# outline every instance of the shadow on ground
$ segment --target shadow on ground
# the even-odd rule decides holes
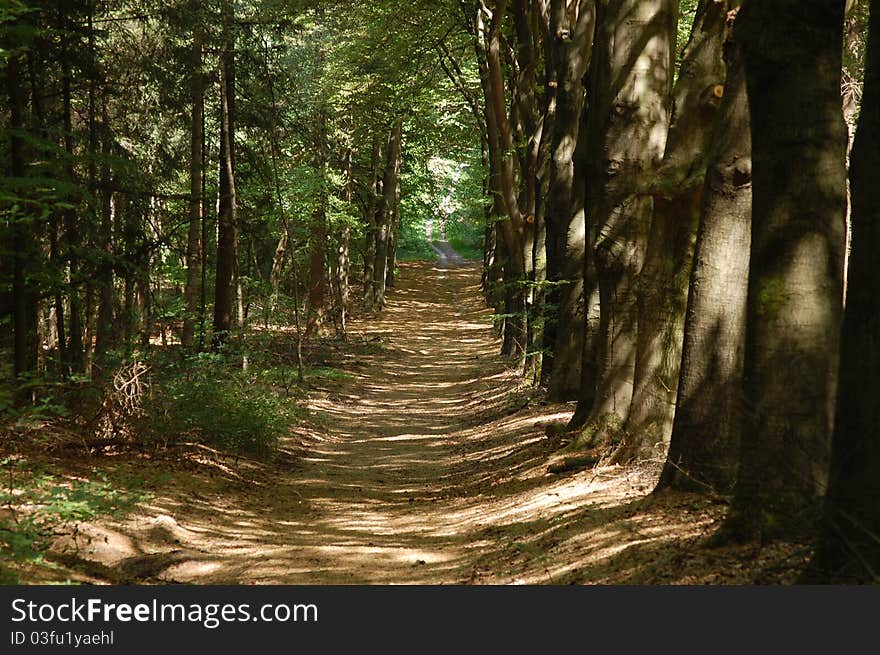
[[[284,449],[301,457],[281,458],[274,465],[181,467],[150,503],[124,521],[84,525],[56,545],[63,561],[89,561],[92,580],[243,584],[430,583],[709,583],[791,580],[806,553],[790,547],[778,551],[708,550],[700,546],[724,512],[723,504],[681,495],[648,496],[658,472],[654,466],[597,468],[558,476],[547,474],[547,458],[558,446],[546,438],[546,425],[566,421],[574,407],[542,404],[507,371],[480,295],[478,266],[456,262],[455,267],[422,263],[402,264],[399,283],[382,315],[361,317],[351,328],[360,339],[382,339],[381,352],[359,356],[355,380],[338,390],[314,394],[309,403],[313,419],[288,437]]]

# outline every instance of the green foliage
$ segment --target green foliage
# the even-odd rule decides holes
[[[41,425],[65,418],[69,415],[69,411],[63,400],[64,391],[78,384],[83,378],[72,377],[66,384],[48,377],[34,374],[24,374],[13,380],[8,366],[2,366],[0,370],[0,379],[5,381],[0,387],[0,424],[14,431],[38,431]],[[36,398],[34,402],[23,404],[16,402],[16,396],[32,396]]]
[[[693,24],[695,19],[699,0],[682,0],[679,4],[679,10],[675,48],[675,77],[677,80],[682,58],[683,51],[689,41]]]
[[[27,283],[38,298],[42,325],[38,374],[11,382],[11,370],[0,370],[0,422],[34,431],[54,421],[95,436],[94,416],[104,410],[107,380],[78,379],[92,364],[104,374],[136,354],[153,367],[153,389],[145,401],[154,420],[112,434],[129,438],[194,439],[233,450],[267,450],[290,423],[291,363],[265,365],[253,324],[293,326],[303,307],[316,221],[325,221],[328,234],[326,268],[330,273],[341,235],[350,235],[353,285],[364,245],[373,137],[386,138],[390,122],[404,120],[402,198],[396,226],[400,259],[437,257],[424,236],[427,222],[446,216],[446,235],[461,254],[478,258],[483,229],[481,127],[461,93],[437,64],[440,42],[474,96],[480,96],[480,80],[468,29],[457,3],[392,0],[336,6],[293,0],[191,3],[186,0],[162,0],[147,8],[141,0],[95,3],[0,1],[0,68],[13,52],[21,62],[24,109],[20,129],[10,130],[9,98],[0,98],[0,150],[8,158],[13,135],[25,145],[25,174],[0,180],[0,258],[12,261],[11,236],[19,232],[32,236],[35,257],[28,261]],[[186,311],[187,262],[193,82],[204,81],[205,237],[204,311],[197,314],[196,345],[208,346],[215,275],[220,114],[217,101],[220,61],[224,38],[235,38],[236,182],[239,248],[236,272],[251,325],[235,337],[239,355],[220,362],[152,363],[176,351]],[[108,287],[114,306],[111,344],[97,357],[95,316]],[[64,328],[69,343],[75,310],[83,334],[81,348],[55,342],[55,329]],[[249,352],[252,370],[278,369],[264,380],[238,369],[242,352]],[[275,253],[283,238],[289,238],[278,278],[270,279]],[[17,391],[32,390],[36,404],[16,409]],[[11,296],[11,266],[0,277],[0,296]],[[192,44],[197,31],[202,39],[201,64],[197,66]],[[48,311],[62,307],[61,326]],[[11,321],[2,316],[0,328],[11,334]],[[230,6],[235,15],[231,22],[222,15]]]
[[[485,229],[481,222],[461,218],[447,223],[447,238],[453,249],[466,259],[481,260],[483,255],[484,233]]]
[[[288,397],[292,371],[278,369],[274,374],[259,370],[254,372],[241,370],[241,358],[233,356],[203,353],[187,359],[177,367],[173,367],[154,382],[156,386],[147,405],[142,427],[145,433],[165,442],[191,440],[226,450],[259,454],[267,454],[289,430],[300,412]],[[289,381],[285,391],[281,380]]]
[[[398,259],[402,261],[409,261],[432,260],[437,258],[437,253],[430,245],[427,240],[425,234],[425,225],[424,221],[408,220],[401,224],[398,239]]]

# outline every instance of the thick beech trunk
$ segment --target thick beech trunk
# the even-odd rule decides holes
[[[743,53],[750,107],[753,161],[753,211],[744,374],[746,407],[738,481],[725,532],[738,539],[767,539],[795,535],[811,524],[816,503],[825,486],[834,411],[842,298],[843,256],[845,233],[847,134],[841,111],[840,90],[844,0],[779,0],[773,3],[746,2],[737,19],[736,36]]]
[[[830,476],[824,510],[824,523],[815,564],[819,581],[835,583],[877,583],[880,579],[880,423],[880,276],[875,257],[880,247],[880,151],[876,148],[880,134],[880,6],[874,3],[871,10],[866,61],[864,93],[851,159],[850,177],[852,198],[852,249],[850,253],[845,316],[843,320],[839,383],[831,456]]]
[[[547,351],[542,375],[548,383],[548,397],[554,400],[577,400],[581,381],[581,364],[585,324],[583,267],[587,244],[582,190],[575,175],[575,153],[579,139],[581,119],[585,96],[583,80],[591,59],[595,21],[595,0],[581,0],[577,5],[573,15],[566,0],[553,0],[551,7],[551,25],[552,51],[556,76],[555,114],[550,145],[550,163],[546,213],[547,273],[549,284],[547,294],[548,315],[544,330],[544,347]]]
[[[751,233],[751,147],[748,103],[741,57],[735,40],[730,36],[725,46],[727,78],[720,114],[710,152],[685,318],[684,341],[677,396],[677,405],[667,460],[657,489],[668,487],[690,491],[729,493],[735,483],[743,407],[742,384],[747,286]]]
[[[629,408],[632,396],[637,334],[637,280],[645,258],[653,204],[651,196],[633,192],[642,180],[658,167],[664,151],[669,119],[677,3],[667,0],[627,0],[616,2],[598,2],[597,24],[591,73],[591,97],[588,152],[591,170],[588,181],[588,201],[600,303],[600,315],[597,360],[598,378],[589,420],[600,427],[619,428]]]
[[[633,395],[624,426],[625,443],[616,456],[618,462],[644,455],[654,455],[667,444],[671,435],[680,362],[688,284],[706,167],[706,157],[724,87],[725,73],[723,50],[728,7],[726,2],[703,0],[698,5],[689,41],[684,50],[679,75],[673,93],[673,111],[662,165],[652,181],[654,205],[645,263],[638,280],[638,324]]]

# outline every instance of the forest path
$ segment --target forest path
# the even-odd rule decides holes
[[[446,266],[425,262],[402,264],[398,283],[381,315],[361,317],[350,325],[353,341],[381,340],[382,347],[351,357],[345,367],[356,379],[310,395],[311,418],[282,444],[283,453],[273,464],[209,459],[197,466],[183,461],[157,494],[126,520],[81,527],[79,553],[88,538],[88,556],[130,580],[206,584],[417,584],[707,581],[707,560],[700,560],[695,573],[684,575],[681,548],[708,529],[721,510],[708,502],[695,509],[687,501],[646,499],[658,469],[606,467],[548,476],[548,459],[561,445],[546,435],[546,425],[566,422],[573,405],[533,402],[500,357],[489,312],[481,302],[479,265]]]
[[[490,313],[481,302],[478,266],[419,263],[402,265],[398,282],[383,313],[354,322],[351,329],[366,339],[381,339],[382,350],[358,357],[358,379],[340,392],[327,392],[311,399],[310,410],[323,420],[320,433],[304,434],[305,456],[287,477],[255,491],[233,519],[216,520],[201,538],[184,541],[211,556],[177,563],[165,575],[186,582],[360,583],[457,582],[472,575],[472,561],[479,550],[471,532],[484,526],[479,504],[472,499],[497,471],[478,467],[465,447],[487,406],[506,400],[516,381],[507,372],[492,331]]]

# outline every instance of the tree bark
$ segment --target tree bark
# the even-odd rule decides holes
[[[744,376],[746,411],[739,471],[731,513],[725,526],[726,535],[742,540],[795,536],[813,523],[818,498],[826,483],[830,432],[833,422],[842,298],[847,136],[841,110],[840,91],[844,0],[780,0],[774,3],[746,2],[737,19],[736,36],[743,52],[750,109],[754,169],[752,228]]]
[[[724,94],[709,156],[685,320],[684,339],[675,413],[668,456],[657,489],[669,487],[685,491],[728,493],[732,490],[736,475],[743,405],[742,374],[745,339],[747,286],[751,233],[751,146],[748,102],[741,56],[734,36],[730,32],[725,47],[727,74]]]
[[[62,212],[54,209],[49,215],[47,236],[49,241],[48,261],[50,274],[56,277],[56,282],[52,284],[51,303],[46,323],[48,334],[47,345],[49,349],[56,349],[58,369],[63,376],[66,357],[64,290],[60,281],[65,271],[60,245]],[[48,143],[52,137],[47,128],[45,108],[43,104],[42,94],[46,78],[44,74],[47,43],[40,38],[27,54],[28,73],[30,80],[30,101],[33,130]]]
[[[83,371],[84,367],[82,308],[79,289],[80,281],[79,253],[80,237],[79,223],[76,209],[64,209],[63,215],[65,256],[68,263],[69,289],[69,341],[66,351],[67,357],[66,368],[68,373],[78,373]],[[62,40],[62,88],[64,147],[68,161],[65,167],[65,176],[73,183],[77,178],[73,163],[75,155],[74,150],[72,118],[73,114],[72,105],[70,49],[69,37],[65,36]],[[72,21],[65,19],[66,30],[73,31]]]
[[[624,443],[614,458],[619,462],[654,454],[658,448],[665,448],[671,435],[683,338],[683,327],[694,242],[699,219],[707,152],[724,87],[725,73],[723,54],[728,3],[715,0],[702,0],[698,5],[689,41],[684,50],[678,78],[673,93],[673,111],[662,164],[653,181],[654,208],[644,265],[638,280],[638,323],[633,394],[624,426]]]
[[[815,563],[817,581],[840,584],[877,583],[880,579],[880,418],[880,284],[875,255],[880,247],[880,153],[877,148],[880,131],[880,7],[874,2],[870,13],[864,87],[861,110],[851,156],[852,238],[845,312],[842,330],[839,384],[831,454],[831,466],[822,527]]]
[[[215,349],[221,346],[227,341],[232,324],[234,295],[233,280],[238,253],[238,226],[235,169],[235,42],[230,25],[226,25],[220,65],[221,125],[220,142],[219,203],[213,334],[213,345]]]
[[[203,37],[200,22],[196,19],[192,42],[191,100],[190,180],[189,221],[186,252],[187,275],[185,289],[185,311],[182,335],[182,344],[184,348],[193,349],[195,341],[195,325],[197,321],[199,288],[201,277],[201,248],[202,194],[202,156],[204,136],[203,131],[204,95],[202,73],[202,43]],[[196,17],[200,2],[194,2],[191,9]]]
[[[397,169],[395,173],[394,187],[392,191],[390,204],[386,206],[386,213],[389,206],[392,208],[388,217],[389,226],[388,239],[388,253],[386,269],[386,288],[394,288],[396,281],[397,253],[398,235],[400,228],[400,207],[401,185],[400,179],[401,175],[402,160],[399,154],[396,163]]]
[[[375,271],[377,240],[381,210],[380,194],[381,190],[381,179],[380,170],[382,155],[381,141],[378,135],[374,133],[371,161],[371,171],[370,196],[366,211],[365,247],[364,252],[364,304],[367,311],[375,311],[377,307],[377,288],[375,282]]]
[[[497,123],[491,104],[492,92],[488,64],[488,47],[482,8],[478,6],[474,22],[474,44],[484,102],[484,118],[486,129],[486,151],[488,173],[485,185],[490,202],[487,212],[487,244],[491,244],[491,249],[486,249],[487,262],[486,285],[487,304],[494,308],[496,316],[494,323],[496,335],[502,339],[507,332],[508,319],[504,316],[506,292],[504,281],[504,272],[507,255],[504,232],[507,227],[504,223],[505,210],[500,181],[501,171],[501,148]]]
[[[482,43],[487,64],[487,112],[491,112],[498,145],[499,161],[498,171],[499,187],[508,218],[498,223],[505,244],[507,255],[504,268],[505,304],[505,321],[503,353],[512,358],[521,368],[526,353],[527,331],[526,319],[527,313],[527,272],[529,268],[526,258],[531,249],[526,237],[526,216],[520,208],[516,180],[516,159],[512,128],[505,101],[505,81],[501,57],[502,27],[508,5],[507,0],[498,0],[493,10],[491,23],[487,35],[483,22],[483,9],[478,9],[476,22],[478,43]]]
[[[101,151],[103,159],[100,169],[100,187],[97,192],[100,199],[100,229],[99,242],[101,253],[98,275],[99,279],[94,361],[100,369],[103,365],[107,351],[114,345],[114,312],[116,301],[113,259],[114,254],[113,229],[115,201],[113,195],[111,175],[108,158],[112,150],[112,135],[110,131],[109,116],[106,93],[102,97],[102,114],[100,128]]]
[[[569,432],[579,430],[587,425],[594,402],[598,377],[597,357],[600,314],[598,282],[591,236],[586,213],[587,182],[590,173],[588,128],[590,124],[589,115],[589,108],[586,103],[582,111],[578,138],[573,161],[575,182],[572,195],[572,213],[575,222],[582,219],[577,216],[581,213],[584,224],[584,252],[581,258],[582,269],[580,276],[583,286],[582,298],[584,322],[581,343],[579,370],[580,374],[578,388],[576,409],[566,428]],[[594,59],[591,68],[596,63]]]
[[[576,6],[576,16],[571,14],[567,0],[553,0],[551,7],[551,33],[556,75],[555,117],[551,140],[550,175],[546,210],[548,291],[547,295],[548,315],[544,330],[544,346],[548,354],[541,374],[548,383],[548,398],[558,401],[577,399],[581,381],[581,365],[585,323],[583,270],[586,247],[585,217],[583,211],[583,194],[576,190],[575,159],[585,95],[583,80],[591,59],[595,21],[595,0],[580,0]]]
[[[346,338],[347,331],[347,320],[350,303],[350,251],[351,229],[347,222],[338,228],[336,236],[336,248],[334,284],[337,308],[337,324],[340,336]],[[350,207],[354,197],[353,158],[353,150],[350,145],[345,151],[342,164],[344,179],[344,186],[342,192],[342,200]]]
[[[637,323],[636,281],[644,263],[653,204],[650,196],[633,192],[642,178],[658,167],[664,151],[669,118],[677,3],[667,0],[625,0],[617,3],[604,0],[598,4],[589,125],[589,158],[588,205],[600,301],[600,316],[597,359],[598,379],[590,419],[600,429],[596,436],[608,436],[607,428],[617,431],[631,403],[636,349]]]
[[[26,175],[25,130],[26,103],[22,59],[21,54],[13,54],[6,64],[6,78],[9,102],[10,150],[10,174],[19,186],[22,199],[18,214],[14,215],[11,226],[13,247],[13,278],[12,282],[13,300],[13,372],[16,378],[23,382],[28,382],[25,378],[36,370],[38,349],[36,324],[37,300],[32,278],[32,269],[36,255],[34,247],[36,227],[35,217],[29,215],[27,200],[23,197],[26,192],[23,181]],[[19,403],[27,403],[31,396],[29,392],[18,392],[16,398]]]
[[[375,297],[375,304],[373,309],[380,309],[384,307],[386,302],[386,287],[388,274],[389,258],[391,251],[391,233],[395,221],[396,201],[399,190],[399,180],[401,165],[402,119],[398,118],[394,122],[389,135],[387,149],[387,157],[382,186],[383,193],[376,236],[376,250],[373,271],[373,282]]]
[[[327,315],[327,244],[328,240],[327,223],[327,193],[325,175],[326,151],[326,110],[323,108],[319,110],[315,127],[314,163],[320,177],[320,189],[310,231],[310,256],[308,298],[308,315],[305,334],[306,340],[316,334],[323,335],[326,327]]]

